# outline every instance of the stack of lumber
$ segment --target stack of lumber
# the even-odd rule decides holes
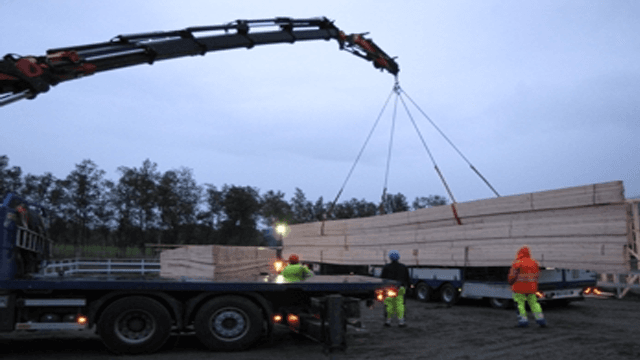
[[[221,281],[249,279],[266,272],[270,271],[272,261],[276,256],[275,250],[261,247],[206,245],[201,246],[191,245],[175,249],[162,251],[160,255],[161,272],[160,276],[170,278],[180,278],[184,277],[191,278],[217,280]]]
[[[292,225],[290,233],[284,240],[283,256],[297,253],[303,261],[351,265],[385,265],[388,251],[394,249],[400,252],[402,262],[408,265],[437,266],[510,266],[519,247],[529,245],[533,256],[542,266],[575,269],[586,269],[603,272],[628,270],[629,257],[625,250],[628,242],[628,206],[625,202],[622,181],[612,182],[461,203],[455,205],[462,225],[457,224],[451,206],[442,206],[373,217]]]

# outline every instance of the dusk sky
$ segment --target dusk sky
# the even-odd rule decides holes
[[[272,1],[62,1],[0,0],[0,54],[44,55],[47,49],[107,41],[121,34],[175,30],[202,25],[220,25],[240,19],[328,17],[345,33],[365,33],[390,56],[395,56],[400,68],[398,80],[401,87],[503,196],[620,180],[624,182],[626,198],[640,196],[640,0],[602,1]],[[25,100],[0,108],[0,155],[9,155],[10,166],[20,166],[25,174],[67,176],[83,159],[92,159],[109,179],[118,179],[118,166],[140,167],[146,158],[158,164],[160,172],[185,167],[192,169],[198,184],[253,186],[262,194],[269,190],[284,192],[288,201],[298,186],[312,202],[323,196],[326,203],[336,196],[393,87],[395,77],[340,49],[334,40],[302,42],[216,52],[101,73],[59,85],[33,100]],[[410,202],[417,196],[440,195],[449,198],[402,105],[398,105],[387,192],[404,194]],[[495,196],[414,106],[409,109],[458,203]],[[355,198],[378,202],[383,190],[393,108],[390,102],[339,201]]]

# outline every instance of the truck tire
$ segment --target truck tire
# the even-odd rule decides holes
[[[439,292],[440,296],[440,300],[444,303],[450,306],[456,303],[458,299],[458,290],[452,285],[448,283],[442,285]]]
[[[140,296],[133,296],[116,300],[106,308],[100,317],[97,330],[104,343],[109,350],[117,354],[132,354],[151,353],[158,350],[166,341],[170,334],[172,322],[171,316],[165,307],[155,300]]]
[[[415,295],[416,293],[416,298],[421,301],[426,302],[430,301],[432,296],[433,296],[433,289],[427,284],[423,282],[421,282],[416,286]]]
[[[262,315],[261,309],[248,299],[238,296],[222,296],[211,300],[203,305],[199,310],[196,315],[194,324],[196,335],[203,344],[212,350],[218,350],[233,351],[246,349],[255,343],[261,336],[264,321]]]

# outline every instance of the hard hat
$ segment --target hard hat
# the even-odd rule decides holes
[[[294,264],[295,264],[299,263],[299,259],[298,255],[295,254],[291,254],[289,258],[289,263]]]
[[[399,260],[400,259],[400,255],[398,251],[396,250],[393,250],[389,251],[389,256],[390,260],[395,261]]]

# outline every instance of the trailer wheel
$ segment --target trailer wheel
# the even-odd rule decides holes
[[[511,308],[512,304],[512,300],[508,299],[496,298],[489,298],[489,303],[493,308],[500,309],[506,309]]]
[[[420,282],[416,287],[416,298],[421,301],[426,302],[430,301],[433,294],[433,289],[427,284],[423,282]]]
[[[251,346],[260,338],[262,332],[263,324],[262,312],[259,307],[249,300],[238,296],[223,296],[211,300],[202,306],[196,315],[194,324],[196,335],[203,344],[212,350],[226,350],[231,351],[238,350],[242,350]]]
[[[441,301],[448,305],[453,305],[458,299],[458,292],[456,288],[452,285],[448,283],[447,283],[443,285],[442,285],[439,292]]]
[[[108,306],[101,315],[98,325],[98,332],[107,348],[116,354],[131,354],[150,353],[159,349],[166,341],[170,334],[172,319],[166,308],[158,302],[149,298],[137,296],[119,299]]]

